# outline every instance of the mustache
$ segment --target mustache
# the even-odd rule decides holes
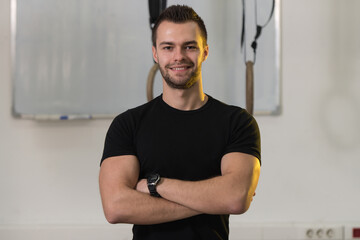
[[[164,67],[168,68],[172,68],[177,66],[186,65],[190,67],[193,67],[194,65],[194,63],[187,61],[183,61],[179,62],[171,64],[168,64]]]

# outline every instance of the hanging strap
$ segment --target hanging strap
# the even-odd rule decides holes
[[[262,26],[257,24],[256,30],[256,34],[254,40],[251,45],[252,49],[253,47],[254,54],[256,54],[257,45],[257,41],[261,34],[263,28],[265,28],[269,23],[273,15],[275,6],[275,0],[273,0],[272,3],[272,8],[268,19],[267,22],[263,25]],[[257,9],[257,1],[255,1],[256,6],[255,6]],[[257,20],[257,10],[256,12],[256,22]],[[256,58],[256,55],[255,56]],[[254,61],[255,63],[255,60]]]
[[[245,0],[242,0],[243,11],[242,14],[242,26],[241,41],[241,48],[243,48],[245,39]]]
[[[254,63],[250,61],[246,62],[246,110],[252,115],[253,115],[254,103],[254,78],[253,67]]]
[[[272,0],[272,6],[270,14],[268,19],[265,23],[264,25],[258,25],[257,22],[257,0],[255,0],[255,11],[256,29],[256,33],[253,41],[251,45],[252,49],[253,48],[254,53],[254,57],[255,59],[253,61],[255,64],[256,55],[257,43],[257,41],[261,34],[263,28],[265,28],[269,23],[273,15],[275,7],[275,0]],[[246,14],[245,7],[245,0],[243,0],[243,15],[241,41],[241,49],[244,45],[245,39],[245,19],[246,21],[245,14]],[[246,58],[245,61],[246,63]]]
[[[154,26],[156,21],[161,13],[161,12],[165,10],[167,4],[167,0],[148,0],[148,3],[150,16],[149,20],[150,24],[150,27],[152,30]],[[146,92],[148,101],[151,101],[153,98],[153,91],[154,81],[156,73],[159,69],[158,63],[157,65],[154,60],[154,64],[152,68],[150,69],[147,80],[147,85]]]
[[[244,46],[245,38],[245,19],[246,21],[245,12],[246,14],[245,7],[245,0],[242,1],[243,5],[243,14],[242,25],[241,44],[241,48],[243,48],[244,47],[244,56],[245,61],[246,65],[246,108],[248,112],[252,115],[253,115],[254,107],[254,65],[256,60],[256,56],[257,40],[260,36],[263,28],[267,26],[271,19],[273,15],[275,6],[275,0],[272,1],[272,7],[270,15],[268,19],[265,24],[261,26],[257,24],[257,0],[255,0],[255,13],[256,29],[256,33],[254,39],[254,40],[251,45],[253,49],[254,53],[254,57],[253,61],[248,61],[246,58],[246,45],[245,48]]]
[[[150,17],[149,19],[150,23],[150,28],[152,29],[157,19],[163,10],[165,10],[167,4],[167,0],[148,0],[149,9]]]

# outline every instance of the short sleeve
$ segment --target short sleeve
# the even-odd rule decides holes
[[[127,155],[135,155],[134,138],[134,130],[135,124],[133,120],[129,111],[127,111],[114,118],[107,132],[105,140],[103,153],[100,164],[107,158],[116,156]]]
[[[254,117],[247,112],[244,109],[240,109],[233,114],[230,120],[230,131],[229,142],[226,148],[226,153],[235,152],[240,152],[252,155],[259,159],[261,165],[261,146],[260,133],[258,125]]]

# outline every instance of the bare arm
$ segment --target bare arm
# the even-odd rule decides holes
[[[257,185],[260,172],[260,165],[258,159],[250,155],[239,152],[226,154],[221,161],[221,169],[222,175],[220,176],[200,181],[184,181],[173,179],[164,178],[160,183],[157,188],[158,193],[164,198],[177,203],[207,214],[241,214],[247,211],[249,207]],[[138,183],[138,188],[145,192],[148,190],[144,188],[144,181]]]
[[[101,165],[99,177],[100,192],[104,211],[106,218],[110,223],[154,224],[168,222],[185,218],[199,214],[198,212],[170,201],[163,199],[149,196],[134,189],[138,181],[139,173],[139,164],[137,158],[132,155],[127,155],[108,158]]]

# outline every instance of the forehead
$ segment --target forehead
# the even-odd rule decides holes
[[[183,23],[176,23],[168,21],[163,21],[158,27],[156,37],[156,44],[158,44],[162,42],[170,42],[179,43],[191,41],[197,41],[200,45],[202,40],[201,36],[201,32],[199,27],[196,22],[191,21]]]

